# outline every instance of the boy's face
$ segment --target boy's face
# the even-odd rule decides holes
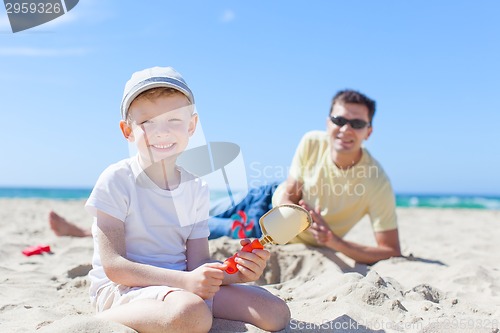
[[[122,121],[120,124],[123,133],[129,142],[135,142],[141,159],[147,165],[172,157],[176,158],[188,145],[189,138],[195,131],[197,120],[197,115],[193,114],[194,106],[190,104],[187,98],[182,93],[176,93],[171,95],[159,97],[153,100],[143,98],[132,102],[129,108],[128,118],[128,122]]]

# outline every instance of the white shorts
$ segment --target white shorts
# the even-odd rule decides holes
[[[134,302],[134,301],[147,299],[163,301],[170,292],[177,291],[183,291],[183,289],[164,286],[133,287],[126,286],[118,284],[112,283],[101,288],[98,292],[95,298],[93,298],[92,305],[98,313],[117,306]],[[208,299],[204,301],[212,312],[213,299]]]

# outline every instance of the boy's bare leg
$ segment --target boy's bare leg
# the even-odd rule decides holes
[[[228,285],[223,287],[215,294],[213,305],[213,317],[246,322],[267,331],[278,331],[284,329],[288,324],[290,320],[290,311],[285,302],[261,287],[249,285]]]
[[[206,303],[198,296],[189,292],[181,291],[170,292],[166,297],[164,301],[152,300],[139,300],[109,309],[98,314],[97,318],[120,323],[129,327],[139,332],[188,332],[196,333],[201,332],[205,333],[209,331],[212,325],[212,314]]]
[[[91,229],[85,229],[81,228],[74,224],[68,221],[53,211],[49,212],[49,223],[51,228],[57,236],[61,236],[84,237],[91,237]]]

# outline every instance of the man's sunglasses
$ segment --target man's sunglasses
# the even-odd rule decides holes
[[[355,129],[362,129],[368,126],[370,126],[370,123],[365,121],[361,119],[348,119],[341,116],[330,116],[330,120],[336,125],[340,127],[341,127],[349,123],[352,128]]]

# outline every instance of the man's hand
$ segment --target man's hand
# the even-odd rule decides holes
[[[333,233],[321,215],[321,211],[319,207],[313,209],[302,200],[298,203],[310,213],[313,220],[313,224],[309,229],[314,238],[318,243],[336,251],[340,252],[360,263],[372,264],[378,261],[390,258],[396,256],[401,256],[398,234],[398,229],[376,232],[375,235],[377,243],[377,247],[372,247],[344,240]]]
[[[335,244],[341,239],[333,233],[330,228],[321,215],[321,210],[319,206],[313,209],[302,200],[300,200],[298,204],[309,212],[313,221],[309,231],[314,237],[318,244],[334,248]]]
[[[224,278],[224,271],[227,265],[221,263],[217,263],[207,263],[198,267],[192,271],[186,272],[187,277],[185,280],[185,284],[184,289],[197,295],[204,299],[208,299],[214,296],[216,292],[218,292]]]

